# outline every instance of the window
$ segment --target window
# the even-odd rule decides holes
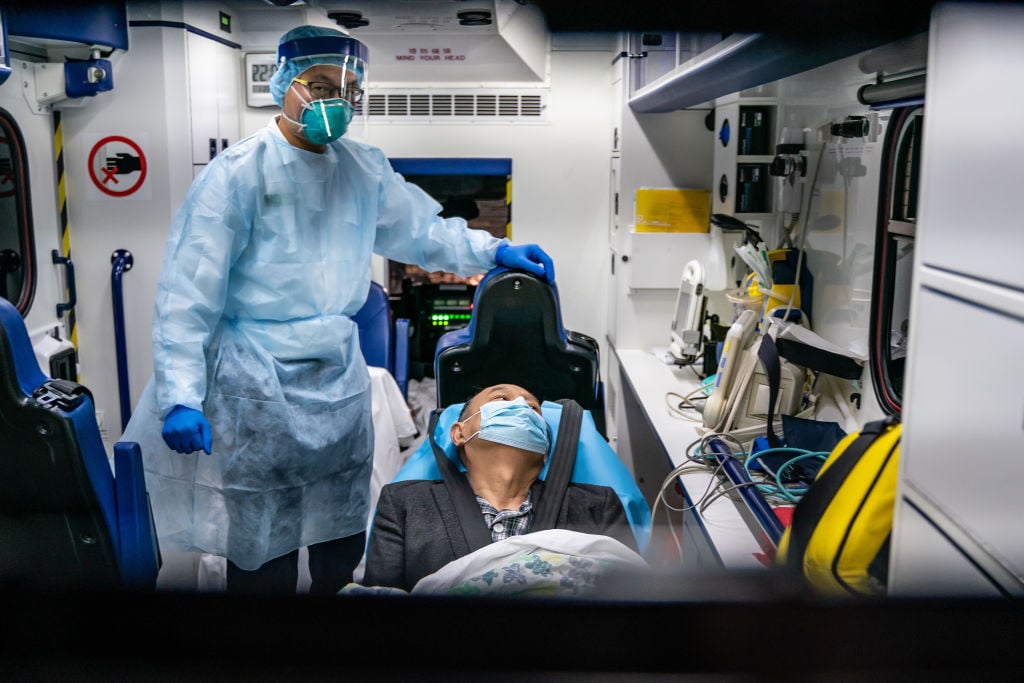
[[[498,238],[508,237],[511,224],[511,158],[392,158],[391,165],[409,181],[417,185],[441,204],[441,217],[460,217],[466,220],[469,228],[483,230]],[[464,327],[469,324],[476,285],[485,273],[464,277],[444,272],[427,273],[416,266],[390,261],[388,267],[388,288],[394,315],[411,320],[411,334],[409,342],[409,378],[417,380],[434,376],[434,357],[438,340],[444,333]]]
[[[31,305],[36,282],[34,245],[29,196],[29,183],[27,162],[23,137],[13,118],[7,111],[0,108],[0,295],[15,305],[21,314],[25,315]]]
[[[913,254],[921,164],[921,151],[924,115],[922,106],[893,109],[886,134],[882,163],[879,215],[876,235],[871,328],[871,372],[876,395],[881,406],[889,414],[901,413],[906,350],[909,333],[909,315],[913,262]]]

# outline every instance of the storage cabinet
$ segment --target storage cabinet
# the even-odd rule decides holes
[[[1019,350],[1024,344],[1024,321],[990,307],[995,302],[968,279],[930,274],[917,297],[912,337],[926,341],[913,347],[912,383],[905,417],[903,478],[911,488],[904,495],[920,507],[930,505],[937,511],[934,523],[953,537],[965,536],[961,550],[991,573],[1006,571],[1024,577],[1024,544],[1020,540],[1020,484],[1024,476],[1024,360]],[[977,400],[960,401],[958,387],[972,387]],[[915,553],[921,549],[919,541],[903,532]],[[984,352],[974,352],[978,339],[985,340]],[[915,554],[902,549],[903,562],[917,562],[905,556]],[[916,590],[918,580],[908,582],[908,589]]]
[[[1017,6],[947,6],[936,8],[929,35],[928,114],[922,154],[925,164],[919,204],[905,399],[901,473],[892,546],[890,591],[895,595],[976,593],[980,573],[1003,594],[1024,595],[1024,545],[1020,528],[1024,507],[1019,485],[1024,472],[1024,335],[1024,298],[1018,264],[1021,253],[1019,235],[1009,235],[1019,224],[1019,201],[1004,182],[1018,165],[1024,148],[1013,117],[1022,104],[1020,93],[1004,84],[1024,80],[1024,8]],[[927,524],[936,534],[921,531]],[[987,106],[976,106],[982,95]],[[969,562],[953,561],[960,554]]]
[[[635,91],[666,76],[679,64],[687,61],[721,38],[715,34],[646,34],[621,34],[611,56],[610,82],[613,89],[612,133],[609,140],[609,205],[613,208],[607,228],[608,246],[606,265],[608,272],[606,341],[615,348],[626,349],[667,346],[675,296],[682,270],[688,260],[705,256],[707,235],[681,235],[637,234],[634,230],[636,188],[666,188],[709,189],[707,169],[712,166],[711,133],[704,123],[712,108],[709,102],[690,109],[654,114],[637,114],[628,103]],[[615,401],[607,400],[609,437],[614,444],[616,426],[624,423],[622,416],[613,414]],[[618,372],[606,373],[606,395],[621,395]],[[659,251],[663,237],[673,252]]]
[[[746,98],[741,94],[717,100],[715,110],[715,185],[713,189],[713,212],[737,216],[744,220],[757,220],[773,212],[771,164],[774,155],[777,132],[778,107],[774,100],[763,98]]]
[[[198,173],[215,155],[237,140],[239,136],[239,86],[242,76],[239,50],[194,33],[186,33],[189,91],[189,110],[191,125],[194,173]]]
[[[1001,593],[989,577],[972,561],[971,557],[955,544],[918,509],[906,504],[901,510],[898,540],[901,550],[891,568],[889,579],[890,590],[896,592],[902,597],[927,597],[944,594],[966,595],[980,597],[997,597]]]

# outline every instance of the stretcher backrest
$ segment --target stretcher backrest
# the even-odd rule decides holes
[[[556,285],[526,272],[498,267],[489,272],[477,287],[470,324],[465,328],[446,333],[439,339],[435,355],[435,373],[438,407],[466,401],[484,387],[508,381],[524,387],[541,400],[573,399],[585,410],[590,411],[598,431],[604,435],[604,411],[598,343],[590,337],[563,328]]]
[[[42,588],[106,587],[154,588],[160,560],[137,444],[122,443],[115,446],[113,469],[100,436],[92,399],[86,387],[66,380],[51,380],[39,369],[22,318],[10,303],[0,298],[0,443],[4,444],[0,460],[0,580]]]
[[[409,335],[408,319],[393,320],[387,291],[379,284],[371,281],[367,298],[361,309],[351,317],[358,327],[360,345],[367,365],[385,368],[395,379],[404,397],[407,392],[408,373]]]
[[[622,503],[639,548],[643,554],[650,532],[650,510],[640,490],[631,474],[596,428],[593,418],[589,411],[584,411],[574,467],[569,482],[607,486],[616,492]],[[442,476],[435,458],[428,438],[411,456],[393,481],[420,480],[441,480]],[[464,403],[456,403],[445,408],[438,417],[434,431],[434,438],[445,454],[462,471],[466,471],[449,436],[450,427],[458,418]],[[558,434],[562,411],[562,404],[546,401],[540,407],[552,435]],[[549,457],[539,478],[545,481],[551,461]]]

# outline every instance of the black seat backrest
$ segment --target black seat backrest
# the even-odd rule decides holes
[[[80,587],[154,587],[160,559],[142,479],[141,458],[135,443],[134,454],[115,453],[117,482],[102,441],[91,396],[83,386],[66,380],[51,380],[40,371],[19,313],[7,301],[0,299],[0,570],[0,582],[49,589]],[[134,478],[122,477],[123,465],[135,465]],[[139,528],[129,535],[132,524]]]
[[[484,387],[500,383],[513,383],[524,387],[542,401],[575,400],[583,409],[591,411],[599,431],[604,435],[603,394],[600,378],[599,347],[592,337],[563,329],[556,287],[543,279],[521,271],[496,268],[488,273],[477,288],[471,321],[467,328],[447,333],[439,340],[435,360],[435,374],[439,407],[465,401]]]

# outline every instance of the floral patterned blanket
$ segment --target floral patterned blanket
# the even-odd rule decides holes
[[[421,579],[410,593],[416,595],[451,595],[550,596],[584,597],[594,593],[603,577],[611,572],[638,573],[650,569],[642,557],[618,541],[610,537],[563,530],[547,530],[509,538],[492,544],[452,562],[436,572]],[[405,593],[397,588],[362,587],[352,584],[343,589],[342,594],[369,593]]]

